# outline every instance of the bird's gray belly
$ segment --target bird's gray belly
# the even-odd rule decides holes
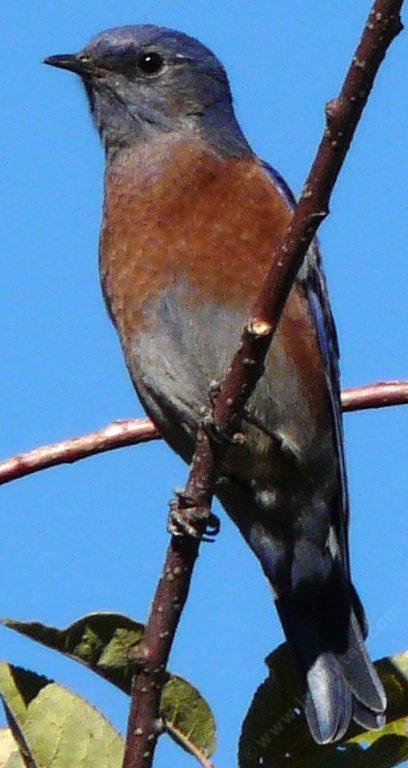
[[[128,368],[143,405],[160,428],[167,442],[189,463],[194,449],[197,426],[203,415],[203,409],[210,406],[209,394],[210,386],[224,379],[233,354],[237,348],[246,314],[214,305],[196,306],[187,290],[173,288],[145,308],[146,323],[143,332],[138,334],[126,355]],[[304,474],[318,467],[331,475],[332,452],[330,435],[314,435],[314,427],[300,391],[300,384],[290,357],[283,355],[272,345],[269,364],[248,404],[248,412],[254,415],[254,421],[244,420],[243,428],[246,438],[244,445],[230,447],[227,451],[223,472],[258,487],[267,495],[281,478],[282,466],[287,464],[291,471],[298,465]]]
[[[324,552],[329,535],[331,503],[337,480],[331,435],[314,435],[314,425],[301,396],[301,386],[290,357],[283,355],[276,345],[271,350],[265,373],[259,382],[248,404],[259,418],[257,425],[244,420],[242,428],[246,438],[242,445],[231,444],[226,449],[215,490],[217,496],[259,559],[275,591],[283,593],[288,587],[292,570],[291,559],[299,542],[309,550]],[[222,381],[238,344],[245,317],[240,313],[214,306],[197,307],[189,302],[184,294],[174,289],[147,307],[145,328],[128,348],[127,365],[143,405],[160,428],[165,441],[189,463],[194,449],[197,427],[202,418],[202,409],[209,407],[209,389],[212,381]]]
[[[145,328],[135,339],[127,356],[127,363],[131,376],[144,407],[160,427],[166,439],[185,460],[189,462],[193,450],[198,423],[202,417],[204,408],[210,405],[209,395],[210,385],[222,381],[238,343],[243,320],[239,313],[226,313],[212,306],[191,307],[183,299],[183,293],[173,289],[144,309],[147,320]]]

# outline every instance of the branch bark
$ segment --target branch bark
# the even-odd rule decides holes
[[[28,475],[62,464],[70,464],[97,454],[125,447],[160,439],[161,435],[157,426],[148,418],[138,419],[117,420],[98,430],[81,436],[67,439],[53,444],[45,445],[9,458],[0,462],[0,485],[6,484]],[[350,388],[342,390],[342,402],[343,412],[380,408],[408,404],[408,381],[385,381],[354,388]]]
[[[42,446],[17,455],[0,462],[0,485],[57,465],[76,462],[87,457],[115,449],[150,441],[160,438],[159,430],[149,418],[115,421],[100,430],[52,444]]]
[[[399,15],[403,0],[376,0],[371,11],[339,96],[326,107],[326,128],[315,159],[287,233],[274,255],[269,273],[243,333],[240,345],[214,407],[214,424],[220,435],[233,435],[245,404],[262,372],[264,360],[289,292],[318,226],[327,215],[330,196],[379,67],[391,42],[403,27]],[[185,492],[178,497],[178,513],[195,524],[197,538],[172,536],[146,628],[142,656],[139,660],[139,668],[134,677],[123,768],[149,768],[152,763],[159,730],[160,701],[166,666],[181,613],[188,595],[190,581],[200,542],[209,517],[215,471],[222,449],[211,441],[203,425],[199,430],[196,447]]]
[[[370,409],[375,409],[399,405],[408,404],[408,381],[386,381],[375,383],[361,387],[344,389],[341,394],[342,412],[349,412]]]

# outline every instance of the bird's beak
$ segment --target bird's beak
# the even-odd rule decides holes
[[[45,58],[43,63],[55,67],[68,70],[76,73],[80,75],[91,73],[92,69],[92,62],[88,59],[77,54],[61,54],[59,55],[55,55]]]

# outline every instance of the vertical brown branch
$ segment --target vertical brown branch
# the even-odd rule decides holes
[[[159,711],[161,693],[166,677],[166,669],[169,655],[182,610],[187,599],[193,570],[199,547],[199,539],[173,536],[167,551],[164,568],[157,587],[146,628],[145,639],[137,660],[139,668],[132,680],[131,706],[126,741],[124,767],[151,766],[157,739],[161,731]]]
[[[154,597],[146,627],[143,645],[138,651],[136,662],[139,666],[133,679],[130,711],[129,716],[123,768],[138,768],[151,765],[158,736],[161,730],[160,717],[160,703],[161,693],[166,677],[166,668],[178,623],[188,595],[193,570],[198,553],[201,537],[206,526],[206,517],[201,522],[196,524],[197,537],[181,536],[172,536],[166,555],[164,566]],[[194,479],[197,467],[195,455],[189,472],[194,481],[186,488],[206,509],[210,507],[212,495],[210,487],[202,494]],[[209,450],[209,442],[206,433],[202,430],[197,439],[197,446],[203,445]]]
[[[339,96],[326,107],[326,129],[287,234],[273,256],[272,265],[249,322],[243,332],[240,347],[233,360],[230,370],[214,407],[214,423],[221,434],[233,432],[243,408],[262,372],[264,360],[289,292],[318,226],[327,215],[330,196],[376,74],[389,45],[402,28],[399,14],[403,0],[377,0],[374,4]],[[148,768],[152,764],[159,728],[160,699],[166,665],[182,608],[187,597],[191,575],[198,552],[199,542],[188,537],[172,537],[167,554],[163,573],[157,589],[145,634],[143,662],[134,679],[123,768]],[[202,535],[205,525],[204,509],[209,514],[217,456],[205,430],[201,428],[185,494],[180,500],[179,512],[187,511],[191,515],[198,511],[196,526],[197,536]]]

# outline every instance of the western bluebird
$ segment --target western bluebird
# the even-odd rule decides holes
[[[100,248],[100,275],[106,306],[119,335],[129,373],[142,402],[171,447],[188,462],[192,455],[203,408],[207,405],[211,381],[222,381],[269,265],[272,253],[286,231],[295,202],[281,175],[254,155],[235,118],[227,74],[211,51],[186,34],[151,25],[118,27],[98,34],[79,54],[52,56],[45,63],[80,74],[106,154],[105,193]],[[342,438],[337,342],[316,242],[311,247],[290,294],[267,358],[265,371],[249,401],[243,421],[244,443],[229,445],[219,471],[216,494],[258,558],[272,588],[279,616],[306,692],[305,711],[311,733],[318,743],[329,743],[343,737],[352,718],[367,729],[383,726],[386,703],[384,690],[364,647],[367,630],[364,611],[351,582],[348,545],[348,500]]]

